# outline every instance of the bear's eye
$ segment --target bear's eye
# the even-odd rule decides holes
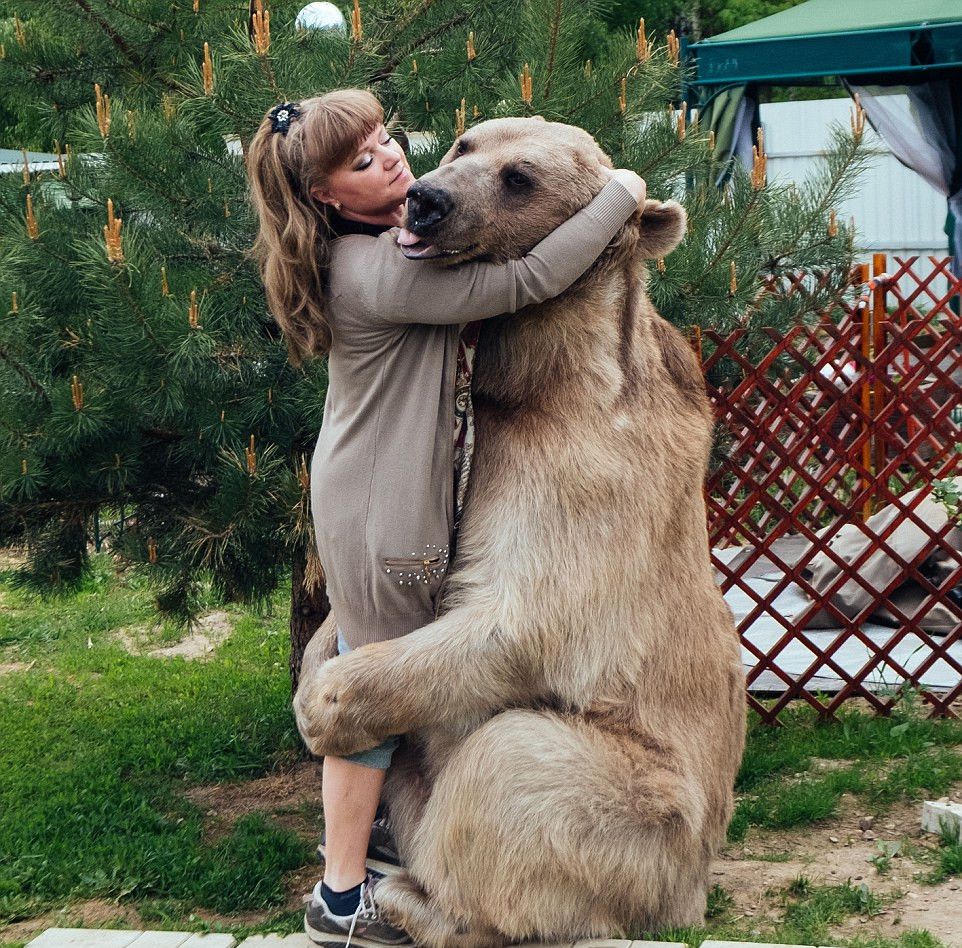
[[[511,169],[504,173],[504,181],[510,188],[519,190],[529,187],[532,183],[530,178],[523,173],[515,169]]]
[[[455,153],[458,157],[464,154],[468,151],[468,145],[463,139],[459,139],[455,145]]]

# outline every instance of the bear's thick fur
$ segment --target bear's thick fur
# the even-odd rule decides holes
[[[711,859],[725,837],[744,740],[745,688],[737,634],[710,567],[703,490],[712,421],[699,366],[684,338],[656,313],[646,294],[644,261],[668,253],[683,237],[686,219],[680,204],[649,201],[587,273],[559,298],[485,323],[474,378],[477,448],[458,547],[439,619],[406,637],[367,646],[330,661],[333,616],[309,646],[294,704],[301,733],[314,753],[347,754],[370,747],[390,734],[409,734],[388,774],[385,793],[405,870],[378,885],[377,903],[422,946],[479,948],[532,939],[546,942],[698,924],[704,917]],[[468,129],[424,182],[443,191],[454,207],[428,235],[440,251],[467,249],[444,260],[518,258],[601,190],[610,161],[586,132],[570,126],[527,119],[500,119]]]

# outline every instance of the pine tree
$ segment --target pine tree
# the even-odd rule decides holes
[[[262,605],[288,570],[292,579],[292,671],[296,675],[303,646],[325,614],[326,602],[310,529],[308,468],[325,394],[325,363],[291,368],[249,254],[255,226],[247,195],[242,153],[263,113],[274,104],[349,85],[370,87],[409,132],[424,133],[411,161],[416,176],[434,167],[458,132],[490,117],[537,114],[587,128],[616,162],[645,176],[652,197],[683,199],[690,213],[690,234],[680,249],[651,269],[650,293],[663,314],[681,326],[777,326],[816,317],[846,291],[852,232],[830,216],[862,163],[857,134],[840,132],[823,176],[798,189],[766,182],[762,148],[752,174],[736,169],[727,188],[718,190],[709,136],[693,126],[681,97],[682,77],[675,36],[648,36],[643,24],[605,36],[598,7],[568,0],[455,2],[448,0],[354,2],[345,31],[296,29],[299,3],[254,0],[251,12],[223,0],[23,0],[1,35],[0,80],[61,155],[58,170],[0,177],[0,299],[7,300],[0,330],[0,541],[25,540],[31,555],[21,579],[44,588],[74,582],[86,569],[91,519],[98,510],[127,511],[130,523],[114,540],[115,553],[156,580],[160,610],[189,621],[205,581],[224,597]],[[784,275],[802,270],[812,274],[810,294],[777,292]]]

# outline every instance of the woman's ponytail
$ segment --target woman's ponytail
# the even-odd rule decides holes
[[[258,262],[269,309],[283,332],[291,363],[299,367],[308,359],[325,355],[331,347],[332,335],[327,315],[327,271],[330,260],[331,230],[327,216],[334,210],[311,195],[314,188],[322,185],[327,174],[345,160],[360,141],[384,120],[382,107],[374,96],[363,90],[347,89],[297,102],[297,115],[279,130],[269,111],[247,147],[246,163],[252,201],[260,226],[251,251]]]

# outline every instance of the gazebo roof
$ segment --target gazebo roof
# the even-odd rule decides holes
[[[864,76],[927,76],[937,71],[962,68],[962,0],[809,0],[799,5],[700,42],[690,47],[697,58],[697,85],[757,82],[768,83],[796,83],[827,75]]]

